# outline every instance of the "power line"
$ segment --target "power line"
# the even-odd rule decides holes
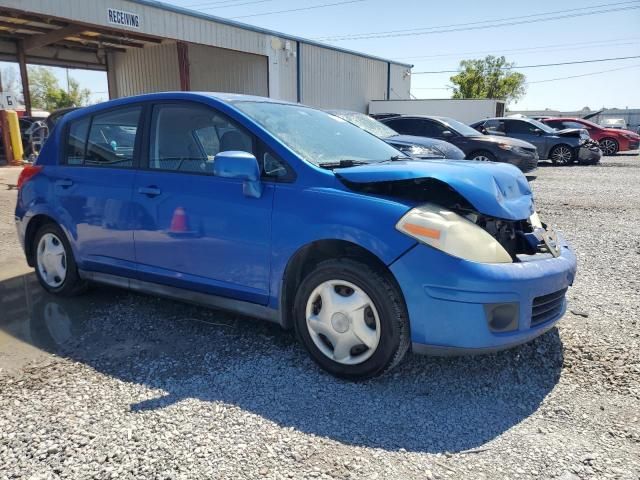
[[[288,13],[307,10],[322,8],[355,3],[363,2],[369,0],[345,0],[347,1],[335,2],[337,3],[324,4],[306,7],[276,11],[245,15],[241,16],[231,17],[231,19],[237,19],[244,18],[277,14],[284,13]]]
[[[534,81],[530,81],[526,82],[527,85],[541,83],[545,83],[564,80],[591,76],[603,74],[618,71],[631,69],[640,67],[640,63],[635,65],[621,67],[599,71],[562,77],[558,77],[547,79]],[[411,90],[449,90],[453,88],[451,85],[447,87],[411,87]]]
[[[219,2],[203,4],[191,5],[185,8],[196,8],[202,10],[207,10],[227,8],[256,4],[260,3],[264,3],[274,1],[272,0],[255,0],[239,3],[233,3],[229,5],[228,2]],[[235,0],[240,1],[242,0]]]
[[[640,46],[636,41],[621,43],[612,43],[615,42],[620,42],[623,40],[640,40],[640,37],[626,37],[628,38],[615,39],[604,41],[579,42],[577,43],[548,45],[522,48],[502,50],[496,53],[495,49],[491,50],[475,51],[418,56],[400,57],[395,58],[398,60],[443,58],[448,57],[461,57],[466,55],[485,54],[493,54],[497,56],[510,53],[523,52],[530,52],[534,53],[541,50],[545,51],[564,50],[576,50],[590,48],[597,48],[603,46],[615,46],[636,45]]]
[[[640,58],[640,54],[636,56],[632,56],[598,59],[584,60],[565,62],[542,64],[528,65],[508,67],[502,67],[501,70],[521,69],[546,67],[568,65],[578,64],[595,63],[600,62],[622,60]],[[412,75],[427,74],[455,73],[459,73],[460,70],[444,70],[440,71],[432,71],[412,72]]]
[[[374,32],[328,36],[317,38],[324,41],[351,40],[426,35],[431,34],[486,29],[530,23],[535,23],[568,18],[572,18],[635,9],[640,8],[637,4],[638,0],[622,2],[602,4],[585,7],[585,9],[599,9],[607,7],[617,7],[602,10],[579,12],[575,12],[575,9],[561,10],[522,16],[510,17],[488,20],[410,29]],[[533,18],[545,16],[547,18]]]
[[[635,65],[622,67],[617,68],[581,74],[562,77],[558,77],[549,79],[533,81],[526,82],[526,84],[531,84],[544,83],[562,80],[569,79],[584,77],[612,72],[640,67],[640,63]]]

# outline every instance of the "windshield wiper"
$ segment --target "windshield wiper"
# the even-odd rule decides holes
[[[351,160],[341,160],[338,162],[333,162],[321,163],[318,165],[322,168],[330,169],[337,168],[345,168],[362,165],[369,163],[365,161]]]

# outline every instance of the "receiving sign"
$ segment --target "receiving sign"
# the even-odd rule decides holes
[[[110,8],[108,10],[108,19],[109,23],[117,25],[122,26],[133,28],[140,28],[141,19],[139,15],[134,13],[128,12],[121,10]]]

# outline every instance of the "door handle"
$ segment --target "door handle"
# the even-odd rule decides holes
[[[141,194],[145,194],[149,197],[153,197],[157,196],[161,194],[161,190],[158,187],[154,186],[149,186],[147,187],[142,187],[138,188],[138,192]]]
[[[72,186],[73,185],[73,181],[70,179],[60,179],[55,182],[56,185],[61,187],[64,188],[68,188]]]

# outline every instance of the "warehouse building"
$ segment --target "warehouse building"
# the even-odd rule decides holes
[[[322,108],[340,108],[366,112],[370,100],[403,99],[410,97],[411,65],[401,63],[330,46],[293,36],[259,28],[150,0],[0,0],[0,60],[19,62],[23,79],[27,76],[26,63],[103,70],[107,72],[110,98],[115,98],[143,93],[173,90],[218,91],[260,95],[290,101],[296,101]],[[25,94],[25,104],[29,111],[30,99]]]

